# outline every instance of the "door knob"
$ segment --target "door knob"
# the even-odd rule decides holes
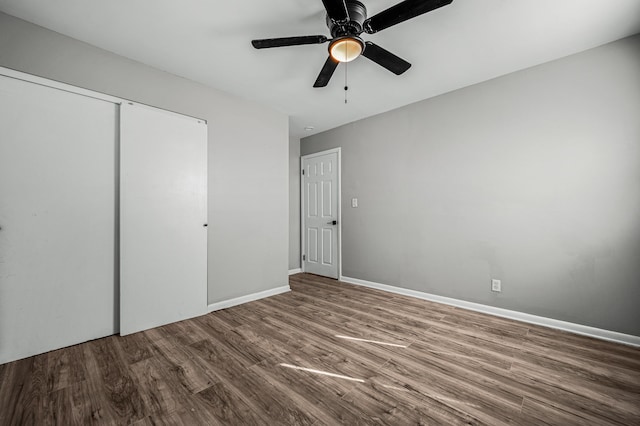
[[[337,225],[337,220],[332,220],[334,221],[327,222],[327,224],[332,225]]]

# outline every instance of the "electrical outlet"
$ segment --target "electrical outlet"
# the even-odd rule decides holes
[[[352,198],[351,203],[352,208],[357,208],[358,206],[358,199],[356,198]]]
[[[492,279],[491,282],[491,290],[495,292],[501,292],[501,280],[496,279]]]

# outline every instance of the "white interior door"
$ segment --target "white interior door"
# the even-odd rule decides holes
[[[339,150],[333,150],[322,153],[314,154],[302,157],[303,179],[302,189],[303,243],[303,271],[338,279],[339,273]]]
[[[118,108],[115,104],[0,75],[0,364],[29,356],[116,333],[117,329],[114,259],[116,177],[115,168]]]
[[[121,106],[120,187],[120,334],[127,334],[204,314],[207,307],[207,173],[207,128],[205,122],[146,106],[125,103]]]

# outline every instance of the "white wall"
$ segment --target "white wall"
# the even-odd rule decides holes
[[[208,120],[208,207],[209,211],[208,276],[208,302],[211,303],[287,285],[288,255],[288,217],[289,213],[288,184],[288,117],[265,107],[147,66],[10,16],[0,13],[0,66],[17,70]]]
[[[640,336],[640,107],[640,35],[420,102],[301,140],[301,155],[342,146],[342,194],[343,276],[370,281]],[[490,278],[502,279],[503,293],[490,292]],[[351,197],[359,197],[359,208],[349,208]]]

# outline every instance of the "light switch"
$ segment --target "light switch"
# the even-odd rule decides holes
[[[356,198],[352,198],[351,202],[352,208],[357,208],[358,206],[358,199]]]

